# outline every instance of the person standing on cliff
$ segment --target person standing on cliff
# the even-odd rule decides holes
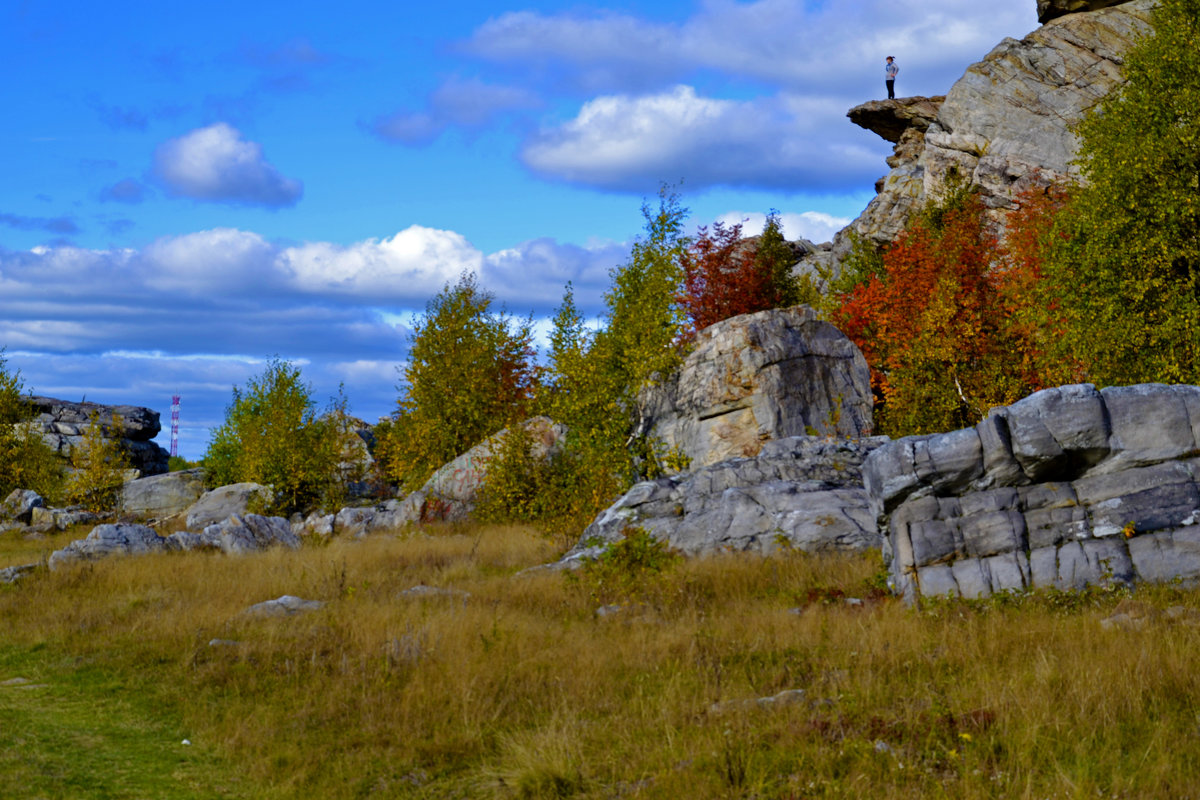
[[[886,57],[885,75],[885,79],[888,95],[888,99],[895,99],[894,89],[895,79],[899,71],[899,68],[895,61],[893,56]]]

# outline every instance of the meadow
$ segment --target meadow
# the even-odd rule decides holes
[[[0,585],[0,798],[637,798],[1188,797],[1200,791],[1200,630],[1169,607],[1200,608],[1196,591],[1166,586],[905,605],[881,592],[879,556],[816,556],[793,552],[768,559],[731,554],[684,562],[659,553],[573,575],[527,568],[553,560],[559,549],[530,528],[485,526],[433,528],[236,557],[192,553],[110,559]],[[0,534],[0,567],[38,559],[83,532],[33,540]],[[320,610],[283,618],[249,618],[243,609],[284,593],[325,602]],[[1102,625],[1118,608],[1138,621],[1135,626]],[[468,593],[403,594],[417,584]]]

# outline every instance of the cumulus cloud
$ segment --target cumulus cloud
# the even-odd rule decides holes
[[[425,144],[435,139],[451,126],[472,129],[482,128],[506,112],[536,108],[541,103],[532,91],[518,87],[485,83],[477,78],[465,79],[454,77],[444,82],[428,98],[426,111],[399,111],[376,118],[370,125],[371,131],[382,139],[413,145]]]
[[[555,128],[545,129],[525,145],[520,157],[529,168],[543,176],[610,189],[647,192],[663,180],[681,179],[691,189],[715,186],[832,189],[849,180],[868,181],[880,171],[881,148],[870,134],[849,133],[831,140],[819,135],[826,116],[845,113],[788,98],[739,101],[702,97],[691,86],[678,86],[668,92],[645,96],[616,95],[599,97],[586,103],[575,118]]]
[[[261,145],[243,139],[240,131],[225,123],[216,123],[160,144],[155,154],[155,172],[170,194],[201,200],[273,207],[291,206],[300,199],[304,188],[299,181],[285,177],[265,159]]]

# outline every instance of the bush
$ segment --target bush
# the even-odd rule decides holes
[[[532,320],[515,321],[503,312],[492,312],[493,295],[479,288],[475,275],[465,272],[453,286],[448,285],[427,304],[423,319],[414,326],[412,344],[404,374],[405,384],[394,420],[376,432],[380,439],[377,449],[390,478],[408,489],[419,488],[438,468],[494,433],[527,416],[532,406],[538,380],[532,345]]]
[[[114,414],[108,427],[102,424],[97,413],[90,420],[80,443],[76,445],[71,454],[72,472],[67,476],[65,491],[67,501],[93,511],[110,511],[116,509],[127,472],[130,468],[128,457],[121,448],[119,440],[122,428],[119,418]]]
[[[666,543],[652,536],[642,528],[630,527],[625,530],[622,539],[607,546],[600,556],[584,565],[575,573],[568,573],[568,580],[576,581],[587,590],[594,601],[601,603],[630,602],[645,602],[655,600],[662,586],[661,576],[683,558],[668,547]]]
[[[300,368],[276,358],[269,361],[262,375],[251,379],[243,390],[234,386],[232,403],[227,409],[224,423],[213,431],[203,462],[206,483],[212,487],[241,482],[254,482],[269,486],[274,490],[275,504],[271,510],[285,513],[307,510],[319,504],[336,505],[344,500],[345,492],[340,467],[349,442],[343,421],[347,414],[345,397],[339,394],[324,414],[318,416],[310,387],[302,381]]]
[[[57,500],[61,492],[63,475],[62,462],[31,425],[34,410],[25,391],[19,371],[9,371],[2,349],[0,352],[0,500],[16,489],[32,489],[48,500]]]

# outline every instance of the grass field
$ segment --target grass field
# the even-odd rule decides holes
[[[237,557],[193,553],[111,559],[0,586],[0,798],[449,798],[1186,797],[1200,795],[1200,628],[1159,612],[1173,606],[1200,607],[1200,595],[1174,586],[1004,598],[986,603],[938,602],[917,610],[880,596],[878,557],[724,556],[692,561],[650,561],[576,577],[521,570],[556,557],[552,544],[528,529],[488,527],[436,530]],[[255,619],[240,612],[284,593],[325,602],[320,610],[284,618]],[[34,560],[72,537],[32,541],[0,534],[0,566]],[[1100,624],[1119,606],[1139,621],[1135,629]],[[470,595],[404,595],[417,584],[464,591]],[[756,703],[776,694],[792,702]],[[621,608],[598,616],[602,604]]]

